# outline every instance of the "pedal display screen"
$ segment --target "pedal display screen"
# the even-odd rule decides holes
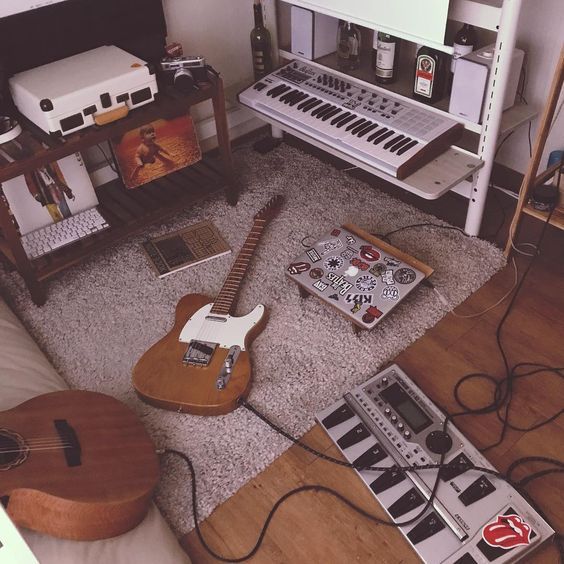
[[[415,403],[398,383],[394,383],[380,393],[381,397],[394,408],[397,413],[411,429],[414,433],[418,433],[430,425],[432,421],[422,409]]]

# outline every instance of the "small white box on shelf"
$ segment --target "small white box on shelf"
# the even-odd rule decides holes
[[[338,24],[338,19],[297,6],[291,6],[291,52],[296,55],[312,60],[336,51],[336,47]]]

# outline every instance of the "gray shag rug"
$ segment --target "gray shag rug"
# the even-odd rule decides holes
[[[244,282],[237,312],[244,315],[260,302],[271,312],[268,323],[251,348],[254,371],[249,401],[297,437],[314,426],[314,415],[374,373],[439,321],[448,311],[429,288],[420,286],[374,330],[355,335],[349,322],[317,299],[300,300],[297,287],[285,277],[284,266],[303,251],[302,240],[342,223],[353,223],[371,233],[385,233],[402,226],[426,222],[443,223],[294,148],[284,145],[263,156],[246,147],[234,154],[244,190],[236,207],[230,207],[221,196],[213,197],[168,221],[69,270],[49,283],[47,304],[40,308],[33,305],[19,275],[3,273],[2,284],[18,314],[70,386],[107,393],[125,402],[140,416],[158,445],[178,449],[191,456],[197,473],[199,513],[202,519],[283,453],[291,444],[243,408],[221,417],[201,417],[160,410],[138,400],[130,383],[131,368],[143,353],[171,328],[176,304],[184,294],[197,293],[216,295],[251,227],[253,215],[275,194],[285,194],[285,205],[267,229]],[[501,251],[490,243],[450,230],[425,228],[402,231],[393,236],[391,243],[434,268],[433,282],[454,308],[506,264]],[[232,247],[233,253],[158,280],[152,271],[140,245],[144,239],[204,220],[212,219]],[[166,459],[155,500],[178,535],[193,528],[189,474],[181,461]]]

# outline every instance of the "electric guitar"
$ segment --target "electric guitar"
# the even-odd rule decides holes
[[[9,410],[0,412],[0,498],[14,524],[58,537],[76,540],[97,540],[119,535],[135,527],[146,516],[153,491],[159,479],[159,464],[154,444],[137,416],[120,401],[104,394],[86,391],[66,390],[37,396]]]
[[[190,294],[183,297],[177,305],[174,325],[170,332],[145,352],[133,369],[132,382],[137,393],[145,402],[161,408],[200,415],[214,415],[225,414],[237,408],[239,398],[246,396],[250,390],[251,380],[251,365],[248,347],[266,325],[266,308],[259,304],[246,316],[236,317],[231,314],[243,280],[254,251],[266,226],[279,210],[282,200],[282,196],[275,196],[254,217],[253,226],[216,300],[201,294]]]

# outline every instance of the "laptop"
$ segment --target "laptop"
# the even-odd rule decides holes
[[[39,561],[35,557],[16,527],[8,516],[2,504],[0,504],[0,564],[39,564]]]

